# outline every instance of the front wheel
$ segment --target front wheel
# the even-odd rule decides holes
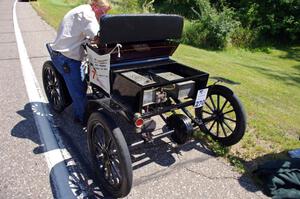
[[[239,142],[242,138],[245,132],[246,126],[246,115],[243,107],[240,101],[234,93],[228,88],[224,86],[218,85],[210,86],[209,89],[206,101],[203,107],[195,109],[195,115],[204,122],[199,128],[204,132],[212,136],[213,139],[217,141],[226,146],[230,146],[235,144]]]
[[[112,118],[105,114],[100,112],[92,113],[89,119],[87,129],[88,146],[91,157],[94,170],[95,171],[96,179],[113,197],[125,197],[130,192],[132,185],[132,165],[128,147],[125,140],[121,130],[117,127]]]

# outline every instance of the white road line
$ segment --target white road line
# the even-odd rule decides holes
[[[63,154],[65,154],[65,149],[60,149],[58,145],[57,141],[53,133],[51,125],[48,119],[50,115],[47,107],[45,104],[46,101],[44,97],[36,77],[26,49],[18,23],[16,12],[16,5],[18,0],[15,0],[13,8],[13,18],[14,28],[20,60],[22,70],[27,92],[30,103],[32,108],[35,121],[40,137],[41,141],[44,145],[44,147],[47,152],[44,153],[49,169],[52,179],[54,179],[54,183],[56,195],[59,198],[76,198],[72,192],[69,186],[69,173],[67,169],[64,161],[65,159]]]

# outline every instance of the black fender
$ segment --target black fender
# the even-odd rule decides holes
[[[231,95],[234,95],[234,92],[229,88],[225,86],[221,85],[213,84],[215,85],[211,85],[206,88],[210,89],[207,91],[210,92],[210,90],[214,90],[214,88],[218,89],[218,88],[226,90],[227,93]]]
[[[91,114],[96,111],[100,111],[104,109],[103,108],[100,102],[96,100],[88,100],[86,107],[85,117],[86,121],[86,124]]]
[[[87,125],[88,120],[92,113],[96,112],[97,111],[103,115],[104,115],[105,118],[112,118],[112,121],[114,117],[117,117],[117,114],[121,114],[123,116],[129,121],[129,119],[125,113],[124,113],[120,110],[116,111],[116,110],[111,109],[102,103],[104,102],[102,101],[98,99],[99,100],[88,100],[86,107],[85,117],[85,121]],[[126,115],[123,115],[124,114]]]

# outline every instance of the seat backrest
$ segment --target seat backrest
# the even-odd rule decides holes
[[[170,39],[180,39],[182,34],[183,24],[183,18],[177,15],[155,14],[128,14],[124,15],[106,15],[100,18],[100,29],[99,33],[101,44],[125,43],[136,42],[158,41],[162,41]]]

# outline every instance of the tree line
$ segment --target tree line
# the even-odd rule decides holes
[[[119,3],[123,4],[123,8],[135,9],[144,12],[151,12],[177,14],[184,16],[186,20],[186,24],[182,41],[193,46],[216,49],[221,49],[228,46],[249,47],[253,47],[274,44],[287,45],[300,43],[300,0],[119,0]]]

